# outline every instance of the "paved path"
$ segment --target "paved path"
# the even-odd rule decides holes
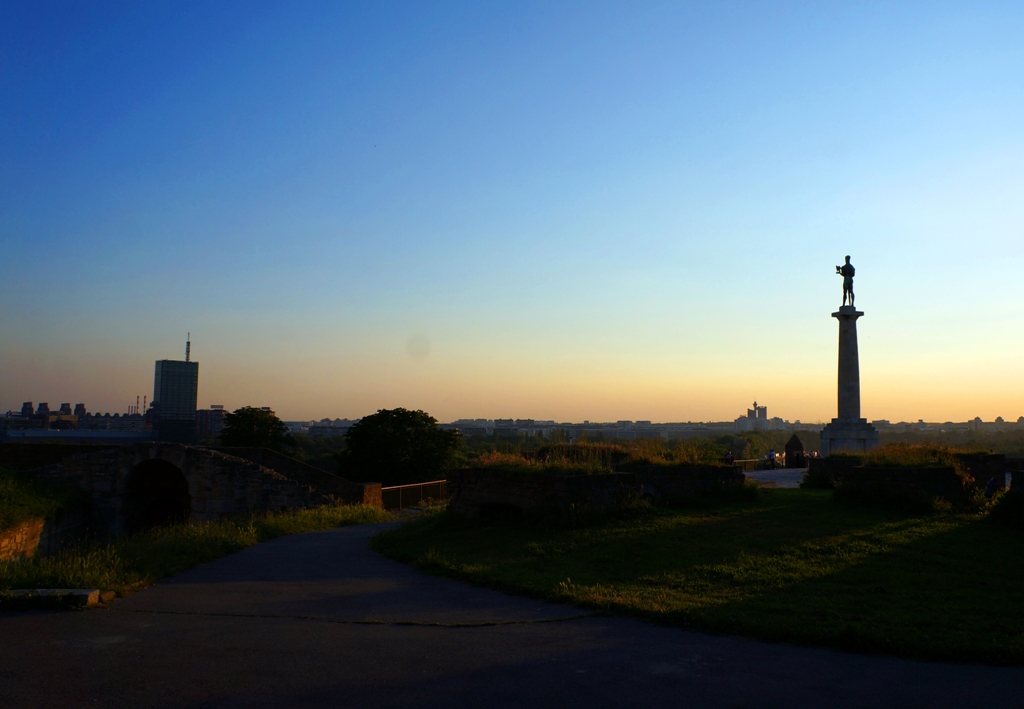
[[[807,469],[806,468],[794,469],[778,468],[775,470],[759,470],[745,473],[746,477],[766,482],[775,482],[777,488],[798,488],[803,476]]]
[[[182,574],[100,611],[0,614],[0,707],[490,707],[930,707],[1019,707],[1024,705],[1024,669],[926,663],[775,645],[659,627],[624,619],[581,616],[579,609],[534,601],[421,575],[366,550],[366,541],[380,525],[346,528],[280,538]]]

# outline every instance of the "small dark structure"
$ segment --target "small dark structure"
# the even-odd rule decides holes
[[[804,445],[797,435],[795,433],[785,445],[785,468],[803,468],[807,467]]]

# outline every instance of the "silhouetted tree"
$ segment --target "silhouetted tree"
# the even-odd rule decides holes
[[[461,437],[457,431],[440,429],[435,418],[420,410],[412,411],[400,408],[390,410],[380,410],[375,414],[366,417],[351,427],[345,435],[347,448],[338,454],[339,470],[343,476],[354,480],[380,482],[387,486],[443,479],[451,469],[460,464]]]
[[[293,446],[294,442],[287,426],[272,412],[253,407],[242,407],[224,416],[224,427],[218,437],[222,446],[263,447],[279,451]]]

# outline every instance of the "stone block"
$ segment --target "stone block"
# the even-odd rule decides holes
[[[851,467],[836,473],[835,480],[837,489],[846,489],[862,492],[878,492],[884,494],[900,494],[904,493],[919,494],[929,497],[938,497],[956,505],[966,502],[970,493],[970,480],[963,477],[951,466],[938,466],[934,467],[904,468],[874,467]]]
[[[821,456],[827,456],[834,453],[845,452],[859,454],[864,453],[878,445],[879,435],[877,430],[864,419],[833,419],[831,423],[825,426],[821,433]]]
[[[0,533],[0,561],[6,561],[21,558],[30,558],[35,556],[40,545],[40,541],[45,525],[45,519],[37,518],[23,521],[11,528]]]
[[[18,589],[0,593],[0,608],[11,607],[20,609],[41,608],[65,608],[69,607],[80,608],[96,607],[100,602],[100,591],[96,589]]]

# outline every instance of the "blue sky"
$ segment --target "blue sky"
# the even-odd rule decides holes
[[[760,3],[445,3],[124,3],[5,6],[0,19],[0,410],[28,401],[85,401],[91,410],[121,410],[152,388],[152,360],[179,357],[188,330],[201,365],[200,404],[270,405],[287,418],[362,415],[387,406],[422,408],[445,420],[461,416],[681,420],[734,418],[756,397],[775,415],[813,421],[834,416],[836,324],[841,285],[833,267],[849,252],[858,271],[864,416],[943,420],[1024,416],[1021,260],[1024,245],[1024,9],[1018,4]]]

